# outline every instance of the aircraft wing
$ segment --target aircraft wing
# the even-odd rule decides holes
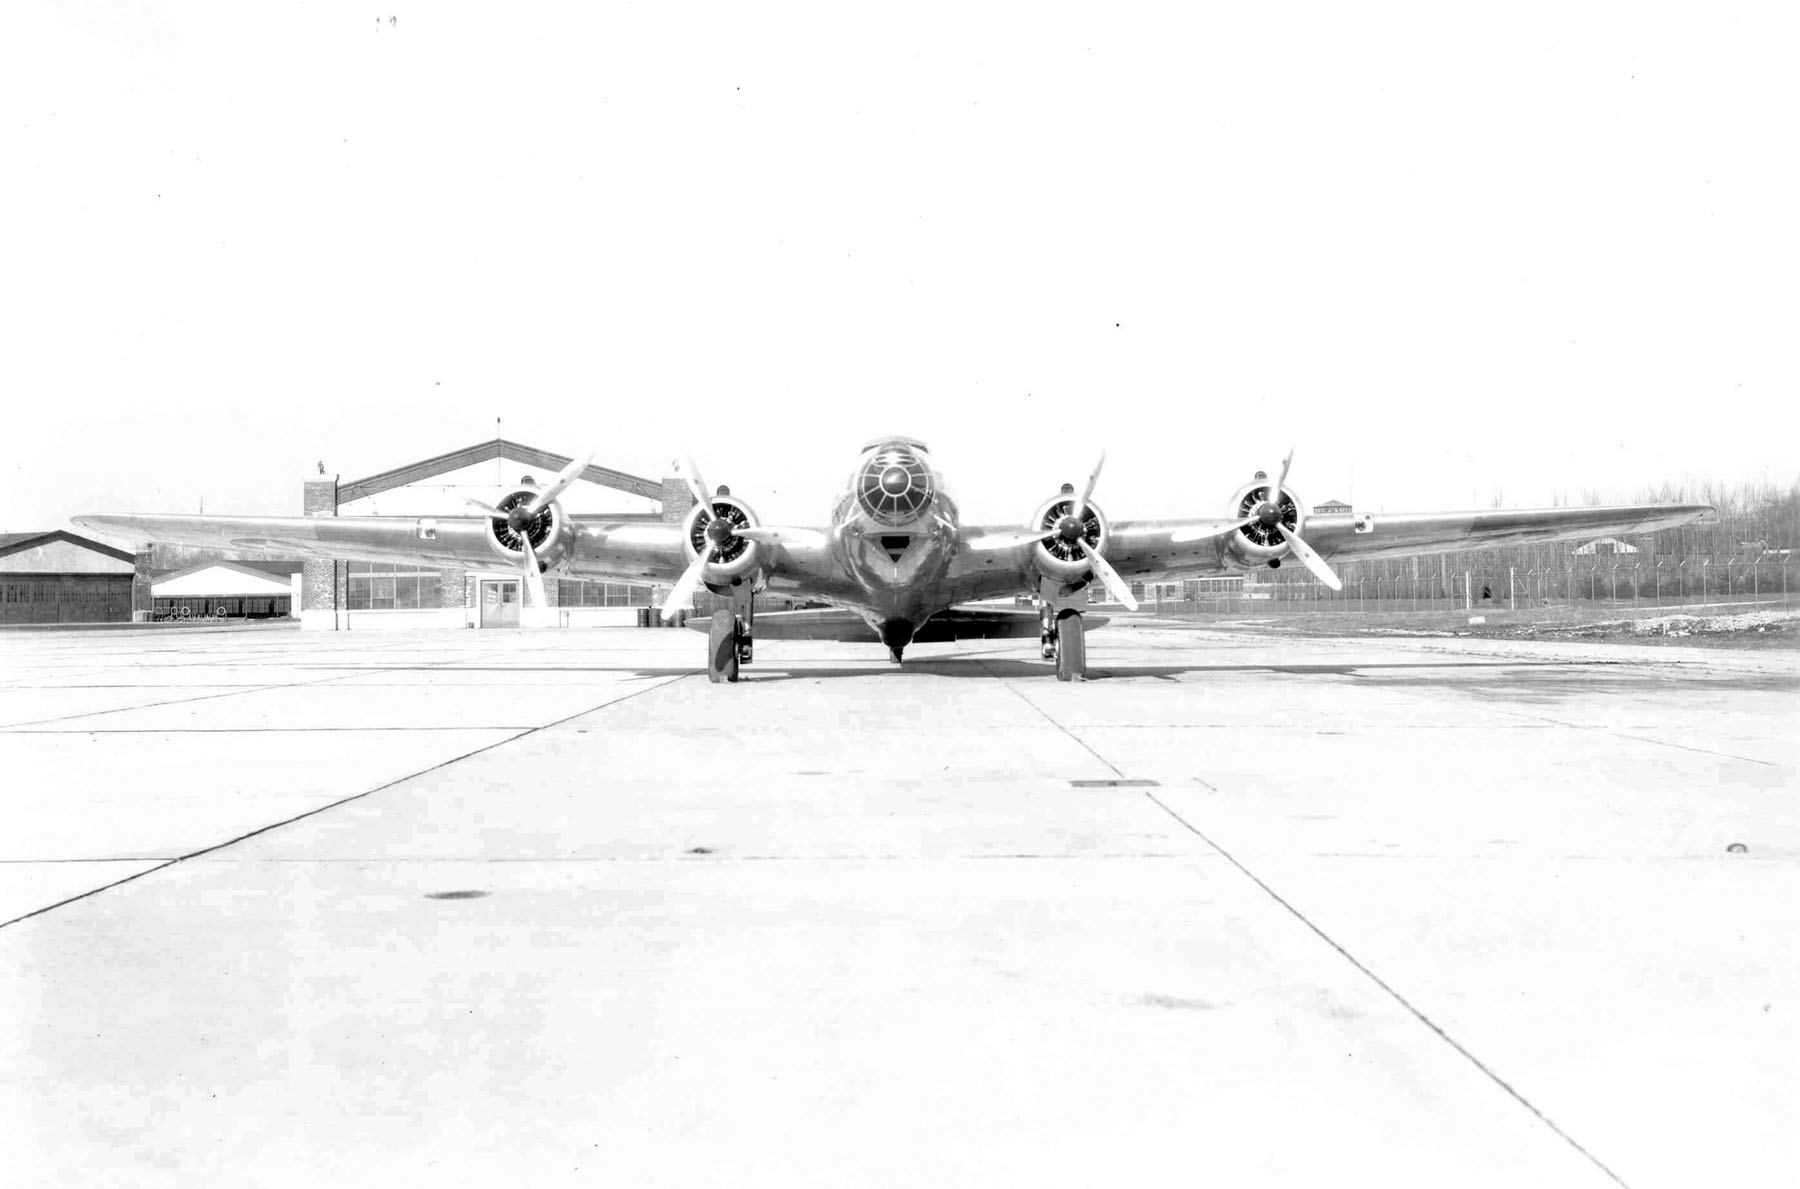
[[[1305,542],[1326,559],[1358,560],[1457,551],[1497,545],[1642,535],[1692,522],[1714,509],[1705,504],[1646,504],[1526,510],[1508,509],[1434,513],[1321,514],[1306,517],[1302,526]],[[1229,526],[1223,518],[1122,521],[1114,523],[1104,556],[1123,575],[1131,579],[1169,580],[1223,573],[1229,532],[1180,543],[1172,540],[1175,534]]]
[[[428,518],[400,517],[218,517],[175,515],[89,515],[72,518],[77,527],[116,539],[209,547],[244,556],[406,563],[439,568],[502,569],[512,565],[488,544],[486,521],[480,517]],[[576,520],[577,541],[568,571],[573,574],[629,580],[673,580],[688,566],[680,526],[637,521]]]

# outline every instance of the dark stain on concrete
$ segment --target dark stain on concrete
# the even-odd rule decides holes
[[[1138,1000],[1141,1005],[1173,1010],[1185,1010],[1196,1011],[1215,1010],[1226,1005],[1203,999],[1171,996],[1152,993],[1146,993]]]

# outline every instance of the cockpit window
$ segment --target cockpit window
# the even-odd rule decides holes
[[[857,489],[859,502],[866,513],[878,523],[885,526],[898,526],[914,522],[930,503],[934,494],[930,469],[917,454],[903,447],[891,446],[873,454],[864,465],[858,479]]]

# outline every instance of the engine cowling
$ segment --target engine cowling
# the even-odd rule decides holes
[[[515,566],[522,564],[525,541],[528,537],[542,569],[547,569],[568,556],[572,542],[569,522],[559,503],[553,500],[528,521],[515,514],[506,519],[488,518],[486,535],[489,544],[496,554]],[[509,513],[516,513],[528,507],[540,494],[539,488],[523,485],[506,494],[492,506],[496,509]]]
[[[691,509],[684,523],[684,547],[690,564],[699,558],[701,549],[709,546],[708,527],[716,517],[735,527],[760,527],[760,522],[751,507],[735,496],[725,493],[713,496],[708,507],[698,504]],[[754,572],[758,564],[760,549],[758,543],[732,535],[714,548],[714,559],[705,568],[704,581],[710,585],[729,584]]]
[[[1269,495],[1273,485],[1268,479],[1256,479],[1239,490],[1230,505],[1232,518],[1256,518],[1231,533],[1225,541],[1226,559],[1246,568],[1269,564],[1292,554],[1292,548],[1284,532],[1301,533],[1305,521],[1304,503],[1294,491],[1282,485],[1278,502],[1271,503]]]
[[[1065,532],[1038,542],[1032,549],[1032,561],[1042,576],[1066,583],[1080,582],[1092,573],[1092,565],[1076,542],[1082,539],[1096,553],[1104,553],[1109,534],[1108,520],[1091,498],[1086,504],[1078,533]],[[1055,531],[1069,519],[1077,498],[1072,491],[1056,495],[1040,504],[1029,525],[1047,534]]]

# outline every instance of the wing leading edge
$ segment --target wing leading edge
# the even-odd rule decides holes
[[[234,518],[169,515],[88,515],[72,518],[78,527],[115,539],[209,547],[240,555],[416,564],[430,568],[505,569],[510,564],[490,546],[483,518],[377,517],[256,517]],[[570,574],[626,580],[667,579],[678,576],[687,564],[680,525],[578,520],[568,568]]]
[[[1318,553],[1328,559],[1359,560],[1457,551],[1492,545],[1590,539],[1606,536],[1639,536],[1689,523],[1714,510],[1706,504],[1645,504],[1523,510],[1489,510],[1429,513],[1318,514],[1305,518],[1305,538]],[[1229,535],[1179,542],[1171,539],[1185,530],[1216,526],[1215,520],[1118,521],[1107,548],[1107,557],[1119,572],[1135,579],[1168,580],[1222,573],[1237,567],[1228,564]]]

